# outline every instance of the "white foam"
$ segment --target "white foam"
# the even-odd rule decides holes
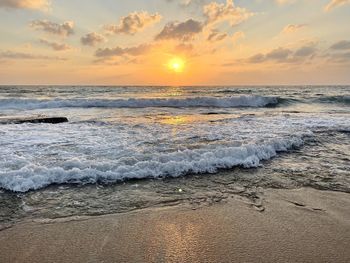
[[[219,122],[190,122],[178,125],[165,124],[148,120],[144,118],[138,119],[141,123],[136,124],[127,122],[103,125],[97,125],[93,123],[67,123],[56,125],[44,124],[0,125],[0,188],[22,192],[38,189],[51,184],[74,183],[114,182],[131,178],[166,177],[175,177],[191,173],[212,173],[222,168],[230,168],[238,165],[246,167],[256,167],[264,160],[272,158],[280,151],[286,151],[292,148],[302,145],[304,136],[312,136],[312,131],[320,129],[349,130],[350,124],[348,116],[309,114],[302,116],[279,115],[243,116]]]
[[[243,166],[247,168],[259,166],[261,160],[266,160],[276,156],[277,152],[282,151],[286,151],[292,148],[301,146],[303,142],[300,137],[294,136],[283,139],[275,139],[261,145],[252,144],[239,147],[218,147],[212,150],[204,149],[188,150],[170,153],[156,153],[148,160],[140,160],[134,159],[134,164],[130,165],[122,164],[123,161],[107,163],[81,162],[78,160],[64,162],[60,167],[52,167],[42,166],[30,163],[16,170],[0,172],[0,186],[6,189],[20,192],[24,192],[41,188],[51,184],[74,183],[112,182],[134,178],[145,178],[176,177],[190,173],[213,173],[222,168],[230,168],[236,166]]]
[[[176,98],[162,98],[140,99],[132,99],[134,98],[126,99],[56,99],[52,100],[26,99],[0,99],[0,108],[7,109],[40,109],[76,107],[85,108],[93,107],[120,108],[136,108],[159,107],[168,107],[172,108],[187,107],[216,107],[223,108],[246,107],[263,107],[271,105],[278,105],[278,97],[252,96],[237,96],[235,97],[200,97]]]

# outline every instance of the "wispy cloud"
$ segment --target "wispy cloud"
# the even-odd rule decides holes
[[[48,56],[35,54],[29,53],[18,52],[12,51],[6,50],[8,51],[0,51],[0,59],[5,59],[24,60],[66,60],[65,58]]]
[[[332,0],[324,7],[325,11],[329,11],[333,9],[334,8],[345,5],[345,4],[349,4],[350,2],[350,0]]]
[[[337,63],[344,64],[348,65],[350,62],[350,52],[344,52],[340,53],[330,54],[328,56],[328,60],[331,62]]]
[[[95,53],[95,56],[101,58],[115,57],[128,55],[131,56],[138,56],[146,53],[151,47],[152,46],[145,44],[141,44],[143,45],[135,46],[136,47],[123,48],[118,46],[113,48],[102,48],[98,49]]]
[[[289,24],[287,25],[283,28],[282,33],[288,34],[290,33],[294,33],[306,27],[308,25],[304,24]]]
[[[72,50],[72,47],[64,43],[60,43],[46,40],[47,39],[40,39],[39,41],[40,43],[52,48],[53,50],[58,51],[63,51]]]
[[[228,37],[228,34],[227,33],[223,33],[217,30],[212,30],[208,37],[207,36],[207,40],[211,42],[215,42],[223,40]]]

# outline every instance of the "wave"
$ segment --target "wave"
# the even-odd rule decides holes
[[[325,96],[327,97],[323,97],[315,99],[315,102],[326,103],[337,103],[346,104],[350,104],[350,96]]]
[[[30,190],[36,190],[47,186],[51,184],[58,184],[73,183],[77,184],[98,183],[109,183],[133,179],[176,177],[188,174],[214,173],[221,169],[226,169],[238,166],[242,166],[246,168],[258,167],[261,161],[270,159],[276,156],[278,152],[288,151],[288,150],[299,147],[303,144],[302,134],[289,137],[271,140],[260,145],[254,144],[236,147],[226,147],[220,146],[213,149],[201,149],[187,150],[169,153],[155,153],[150,157],[141,158],[131,157],[108,162],[100,162],[73,160],[66,161],[55,167],[40,166],[33,163],[28,163],[17,170],[5,171],[0,172],[0,187],[9,190],[17,192],[26,192]]]
[[[35,109],[58,108],[87,108],[98,107],[105,108],[136,108],[159,107],[169,107],[173,108],[192,107],[212,107],[223,108],[246,107],[261,107],[276,106],[279,102],[279,98],[275,97],[255,96],[234,96],[230,97],[225,97],[221,98],[215,97],[202,97],[171,99],[156,98],[152,99],[104,99],[59,99],[49,100],[27,99],[0,99],[0,108],[7,109]]]

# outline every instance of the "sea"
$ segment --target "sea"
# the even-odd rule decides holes
[[[0,86],[0,118],[49,116],[56,117],[67,117],[69,122],[57,124],[40,123],[0,124],[0,230],[23,220],[51,220],[87,217],[115,213],[123,213],[141,209],[183,205],[193,209],[226,201],[230,198],[238,196],[252,200],[258,210],[262,206],[259,202],[265,190],[270,188],[291,189],[305,187],[350,193],[350,86],[214,86],[206,87],[96,86]]]

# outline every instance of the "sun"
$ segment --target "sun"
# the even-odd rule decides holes
[[[168,63],[168,68],[173,71],[177,73],[179,73],[183,72],[185,65],[185,61],[181,58],[177,57],[173,57],[175,58],[170,59]]]

